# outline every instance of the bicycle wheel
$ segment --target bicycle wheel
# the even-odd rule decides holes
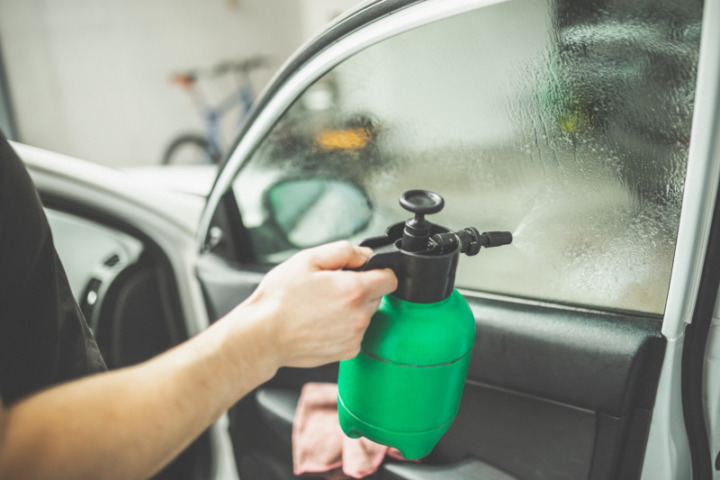
[[[218,153],[201,134],[186,134],[178,137],[172,141],[165,151],[162,160],[162,165],[178,165],[217,164],[220,159],[219,151]]]

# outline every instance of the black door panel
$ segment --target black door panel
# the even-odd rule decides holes
[[[476,353],[470,367],[469,377],[477,381],[616,416],[626,415],[633,407],[651,408],[655,395],[656,382],[665,349],[665,342],[660,333],[661,319],[617,314],[606,314],[590,311],[527,305],[485,299],[471,302],[477,322]]]

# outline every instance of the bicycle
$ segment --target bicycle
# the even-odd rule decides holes
[[[198,112],[203,119],[206,133],[183,133],[171,141],[165,150],[162,159],[162,165],[177,164],[217,164],[221,161],[224,150],[220,126],[220,120],[235,107],[239,106],[238,130],[246,120],[255,99],[250,76],[251,71],[269,65],[267,57],[260,55],[234,61],[225,61],[206,69],[194,69],[173,73],[170,80],[189,94]],[[208,103],[197,85],[201,78],[217,78],[230,73],[235,74],[238,84],[235,90],[213,106]]]

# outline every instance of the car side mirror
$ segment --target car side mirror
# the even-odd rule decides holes
[[[349,182],[322,178],[301,178],[280,181],[267,190],[264,198],[270,221],[290,245],[299,248],[307,248],[353,236],[366,228],[372,216],[372,210],[369,200],[359,187]]]

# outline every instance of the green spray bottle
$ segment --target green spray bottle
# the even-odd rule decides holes
[[[474,317],[467,302],[453,286],[459,254],[476,255],[482,247],[492,247],[512,243],[511,232],[488,232],[480,234],[473,226],[455,232],[428,222],[424,215],[440,212],[445,202],[439,194],[425,190],[410,190],[400,197],[401,206],[415,214],[414,218],[388,227],[384,236],[367,239],[360,244],[374,250],[363,269],[392,268],[398,279],[398,289],[392,294],[384,297],[365,334],[360,353],[352,359],[340,363],[338,382],[338,409],[341,428],[349,437],[356,438],[363,436],[375,442],[397,448],[407,459],[418,459],[428,455],[453,422],[458,410],[475,338]]]

